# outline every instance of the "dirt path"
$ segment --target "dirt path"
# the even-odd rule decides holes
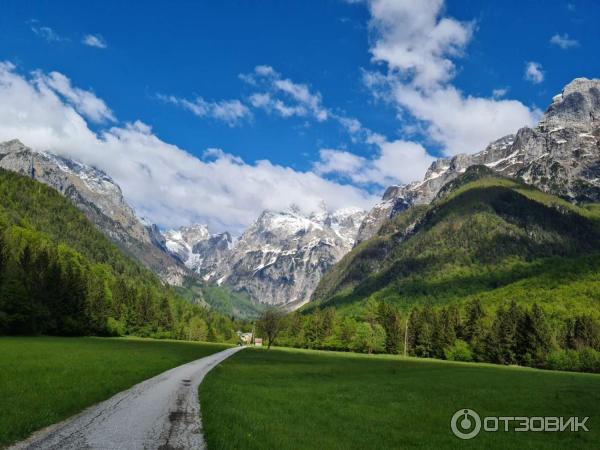
[[[25,449],[35,449],[78,450],[82,449],[121,450],[156,449],[164,450],[187,449],[205,449],[205,444],[201,431],[200,411],[198,397],[198,386],[208,371],[221,362],[241,349],[237,346],[172,369],[139,384],[60,423],[39,431],[26,440],[13,446],[8,450]]]

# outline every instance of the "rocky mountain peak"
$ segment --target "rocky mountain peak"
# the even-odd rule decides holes
[[[563,99],[573,93],[578,92],[584,95],[593,89],[597,90],[600,86],[600,79],[589,79],[584,77],[576,78],[566,85],[561,93]],[[553,102],[557,99],[555,98],[557,97],[553,98]]]
[[[321,277],[329,268],[351,249],[365,212],[354,208],[348,208],[336,211],[323,210],[306,215],[295,208],[283,211],[265,211],[242,235],[231,250],[225,261],[211,278],[236,290],[245,292],[256,301],[292,309],[309,301],[313,291]]]
[[[179,233],[181,233],[183,239],[192,246],[201,241],[208,239],[210,235],[207,224],[196,224],[186,227],[179,227]]]
[[[262,213],[254,224],[244,233],[254,234],[263,232],[267,232],[277,236],[291,236],[301,232],[304,233],[308,232],[312,229],[321,227],[321,224],[301,214],[300,212],[292,209],[281,211],[275,211],[267,210]]]
[[[234,290],[244,292],[257,302],[294,308],[308,301],[322,274],[352,248],[358,228],[366,212],[355,208],[347,208],[335,211],[322,210],[311,214],[304,214],[296,207],[281,211],[265,210],[260,215],[234,243],[228,232],[209,236],[203,235],[195,241],[190,240],[189,228],[166,232],[167,247],[191,269],[202,276],[206,281],[228,286]],[[194,226],[194,230],[205,230],[204,226]]]
[[[216,234],[210,234],[207,224],[196,224],[188,226],[183,226],[175,230],[168,230],[163,233],[165,240],[166,248],[190,269],[202,276],[203,278],[208,279],[215,273],[218,265],[229,251],[233,242],[231,235],[227,232]]]
[[[26,151],[30,150],[18,139],[14,139],[1,143],[0,144],[3,153],[12,153],[17,152]]]
[[[400,185],[392,185],[385,189],[383,196],[382,197],[382,201],[387,201],[395,198],[398,196],[398,192],[404,187]],[[429,174],[429,169],[428,172]]]
[[[56,189],[68,197],[77,195],[92,203],[105,215],[111,219],[127,227],[137,227],[139,223],[134,211],[126,202],[119,186],[103,171],[76,161],[65,158],[49,152],[38,152],[29,148],[17,139],[0,144],[0,167],[30,176]],[[147,238],[141,230],[134,230],[139,232],[137,238]]]
[[[360,228],[357,243],[374,235],[385,220],[399,213],[411,205],[430,203],[444,185],[474,165],[484,165],[502,175],[521,178],[541,189],[575,202],[600,200],[600,80],[596,79],[577,78],[567,85],[560,94],[555,97],[537,126],[533,129],[526,127],[521,129],[514,135],[507,135],[491,143],[483,150],[474,154],[462,154],[449,158],[441,158],[431,164],[422,181],[400,186],[391,186],[385,192],[381,201],[367,215]]]
[[[600,126],[600,79],[577,78],[564,87],[561,93],[555,96],[540,122],[538,128],[544,131],[568,127],[590,131],[595,128]]]
[[[424,179],[429,179],[434,178],[440,174],[448,169],[452,163],[452,159],[448,158],[441,158],[434,161],[427,170],[425,174]],[[394,186],[397,187],[399,186]],[[385,194],[384,197],[385,199]]]

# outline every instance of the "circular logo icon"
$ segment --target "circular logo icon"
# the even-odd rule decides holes
[[[451,420],[451,428],[454,435],[461,439],[467,440],[473,438],[479,434],[481,427],[481,420],[479,415],[474,411],[470,409],[459,409],[453,416]]]

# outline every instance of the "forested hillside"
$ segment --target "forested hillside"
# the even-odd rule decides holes
[[[220,340],[234,340],[234,325],[230,319],[190,304],[177,296],[172,289],[163,285],[158,278],[139,263],[126,256],[100,233],[71,202],[52,189],[38,182],[5,170],[0,170],[0,334],[49,334],[68,335],[97,334],[101,335],[134,334],[146,336]]]
[[[492,171],[482,166],[473,166],[462,176],[446,185],[431,205],[408,209],[384,225],[376,237],[359,245],[322,279],[314,298],[321,304],[348,307],[369,297],[395,303],[405,309],[414,304],[440,304],[454,302],[471,295],[482,295],[490,300],[506,298],[507,292],[499,292],[516,282],[550,275],[555,289],[575,280],[568,276],[584,277],[595,271],[597,258],[591,257],[600,251],[600,217],[597,206],[579,207],[512,179],[495,176]],[[527,293],[513,289],[509,295],[527,301],[545,301],[543,297],[536,297],[530,286]],[[573,289],[567,297],[548,296],[547,301],[570,300]],[[580,298],[593,298],[589,289],[599,286],[592,284],[585,289],[588,295]]]
[[[404,352],[404,339],[411,355],[510,363],[592,370],[600,370],[600,284],[600,231],[597,205],[576,206],[513,179],[499,177],[485,167],[476,166],[444,187],[431,205],[410,208],[383,225],[375,237],[360,244],[323,278],[315,294],[315,301],[288,319],[281,340],[289,345],[397,353]],[[582,350],[587,361],[581,364],[579,357]]]
[[[202,302],[204,306],[221,314],[238,319],[243,320],[253,319],[259,316],[264,307],[260,304],[253,303],[251,299],[242,293],[236,292],[225,286],[220,286],[203,282],[187,277],[183,282],[182,287],[174,287],[175,291],[183,298],[192,303]]]

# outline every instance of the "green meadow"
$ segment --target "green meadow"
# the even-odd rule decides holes
[[[600,375],[547,371],[525,368],[409,358],[387,355],[370,355],[275,348],[270,350],[248,349],[234,355],[209,373],[200,388],[201,405],[205,437],[210,449],[341,449],[458,448],[546,448],[597,448],[600,437]],[[590,431],[553,433],[482,432],[472,440],[462,441],[451,434],[450,419],[461,408],[470,408],[483,416],[590,416],[587,425]]]
[[[1,337],[0,345],[0,448],[25,437],[39,429],[62,420],[137,383],[171,368],[227,348],[226,345],[172,341],[112,338],[7,337]]]
[[[596,375],[400,357],[275,348],[270,350],[250,348],[236,354],[212,370],[200,387],[203,427],[209,449],[279,449],[452,448],[595,448],[600,440],[600,377]],[[64,419],[137,383],[170,368],[223,349],[225,345],[140,339],[92,338],[0,338],[0,448],[21,439],[38,429]],[[472,408],[482,416],[588,416],[589,432],[535,433],[500,432],[482,433],[471,441],[463,441],[451,435],[450,417],[461,408]]]

